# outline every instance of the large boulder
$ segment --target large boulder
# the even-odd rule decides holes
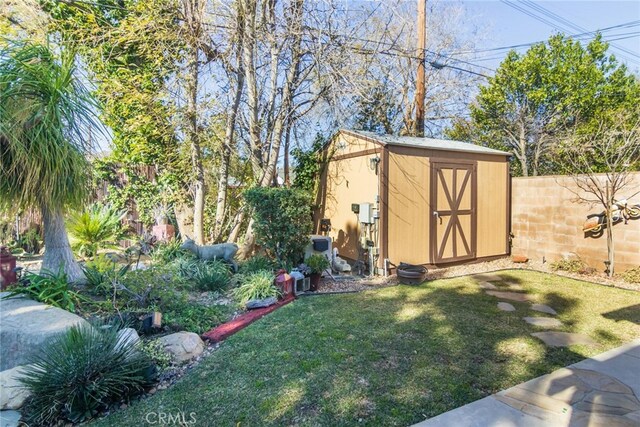
[[[70,312],[44,304],[22,297],[3,298],[9,294],[4,292],[0,294],[0,372],[27,363],[29,357],[38,352],[57,335],[66,331],[74,325],[89,324],[84,319]]]
[[[0,372],[0,410],[18,409],[22,407],[25,401],[30,395],[30,393],[19,380],[22,374],[21,370],[24,366],[19,366]]]
[[[205,346],[198,334],[187,332],[179,332],[159,338],[158,340],[163,344],[166,351],[171,354],[176,362],[180,363],[188,361],[202,354]]]
[[[17,427],[20,423],[21,416],[20,412],[13,410],[8,410],[4,411],[0,411],[0,427]]]

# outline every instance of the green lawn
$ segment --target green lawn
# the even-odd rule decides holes
[[[586,333],[600,344],[596,347],[548,348],[528,334],[537,330],[520,318],[544,314],[530,311],[527,303],[513,303],[517,310],[511,313],[498,311],[496,298],[485,295],[471,277],[437,280],[417,287],[399,286],[360,293],[302,298],[266,317],[230,338],[215,352],[173,387],[98,421],[93,425],[116,426],[146,425],[147,413],[185,413],[187,422],[192,411],[198,425],[223,426],[304,425],[314,426],[365,425],[409,425],[617,346],[640,336],[640,293],[602,286],[530,271],[499,272],[502,277],[519,283],[538,302],[548,304],[557,310],[565,331]]]

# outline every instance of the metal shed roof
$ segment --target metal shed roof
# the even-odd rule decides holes
[[[482,154],[511,156],[511,153],[490,148],[461,141],[451,140],[437,139],[422,137],[398,136],[382,134],[383,135],[372,132],[346,129],[342,129],[339,131],[356,136],[361,136],[373,140],[384,145],[404,146],[436,150],[464,152]]]

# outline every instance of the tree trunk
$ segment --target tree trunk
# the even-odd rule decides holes
[[[44,229],[44,238],[45,250],[42,265],[42,270],[48,270],[57,273],[61,267],[67,275],[69,282],[84,282],[86,279],[84,274],[78,263],[74,259],[65,227],[63,211],[59,208],[52,210],[43,207],[41,210]]]
[[[615,267],[614,262],[614,249],[613,226],[612,214],[613,202],[613,197],[611,196],[611,192],[609,188],[609,183],[607,183],[606,191],[607,201],[606,214],[607,222],[607,243],[608,265],[607,273],[609,278],[613,276]]]
[[[247,91],[247,101],[248,113],[247,113],[249,129],[250,160],[254,176],[259,180],[262,169],[262,144],[260,131],[259,108],[259,98],[255,59],[256,35],[256,2],[251,0],[245,0],[241,2],[244,15],[244,23],[243,62]]]
[[[234,137],[237,114],[242,96],[244,85],[244,73],[242,57],[242,46],[243,40],[242,33],[240,33],[238,42],[237,59],[236,85],[234,97],[232,105],[227,117],[225,135],[222,147],[222,153],[219,173],[216,212],[213,234],[215,241],[219,240],[222,230],[226,208],[228,184],[228,177],[229,165],[232,147],[234,146]],[[239,13],[238,24],[239,32],[243,27],[242,14]]]
[[[191,46],[191,57],[187,72],[187,77],[186,88],[188,100],[187,107],[187,130],[191,148],[191,153],[194,193],[193,238],[196,243],[201,245],[204,244],[204,230],[203,226],[204,214],[205,188],[204,174],[198,130],[197,105],[198,81],[198,48],[195,46]]]
[[[291,120],[289,120],[287,124],[286,133],[285,131],[284,152],[283,164],[284,170],[284,186],[289,188],[291,184],[290,179],[290,159],[289,152],[290,148],[291,124]]]
[[[189,207],[183,204],[174,206],[174,212],[180,238],[184,241],[187,237],[191,238],[193,235],[193,228],[191,227],[192,221],[190,217],[191,213]]]

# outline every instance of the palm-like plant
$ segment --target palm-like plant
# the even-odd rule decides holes
[[[121,223],[122,219],[126,216],[126,210],[119,211],[107,206],[102,206],[95,204],[86,209],[70,213],[67,219],[67,229],[71,238],[71,245],[73,250],[82,255],[89,257],[95,256],[99,248],[107,248],[115,246],[117,241],[125,235]]]
[[[83,272],[74,260],[64,225],[64,209],[70,206],[80,206],[88,194],[89,176],[89,163],[86,157],[89,147],[85,135],[88,129],[96,123],[95,104],[88,92],[76,77],[74,54],[62,48],[58,55],[48,46],[25,42],[9,42],[0,52],[0,202],[10,208],[36,207],[41,210],[44,228],[45,251],[42,268],[56,271],[62,266],[70,281],[82,280]]]

